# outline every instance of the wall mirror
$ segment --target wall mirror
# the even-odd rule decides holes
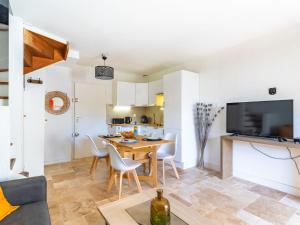
[[[56,115],[59,115],[64,113],[69,109],[70,103],[69,97],[66,95],[68,94],[58,91],[47,92],[45,99],[45,108],[48,113]]]

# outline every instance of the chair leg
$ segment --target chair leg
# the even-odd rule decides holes
[[[142,190],[138,177],[135,169],[131,171],[133,172],[132,173],[138,189],[138,192],[142,192]]]
[[[114,169],[112,169],[110,177],[108,186],[107,190],[108,192],[111,191],[112,186],[115,181],[115,177],[116,173],[115,173]]]
[[[163,173],[163,184],[165,187],[165,160],[163,160],[162,163],[163,169],[162,167]]]
[[[131,179],[130,174],[131,173],[127,172],[128,186],[129,188],[131,185]]]
[[[175,163],[173,159],[171,159],[171,163],[175,174],[177,179],[180,179],[177,169]]]
[[[92,164],[90,170],[90,174],[92,174],[94,168],[95,162],[97,157],[95,155],[93,158]]]
[[[119,188],[119,199],[121,199],[122,191],[122,181],[124,173],[125,172],[120,171],[120,175]]]
[[[92,174],[92,179],[96,178],[95,177],[95,174],[98,162],[99,162],[99,157],[95,156],[94,157],[93,161],[90,171],[91,176]]]
[[[149,176],[152,176],[152,157],[150,157],[149,160]]]
[[[110,166],[110,160],[109,156],[106,156],[105,159],[107,167],[108,169]]]

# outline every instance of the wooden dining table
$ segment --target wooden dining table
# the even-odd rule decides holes
[[[129,143],[124,143],[120,142],[125,138],[119,137],[110,137],[100,136],[100,137],[105,139],[115,146],[119,152],[122,157],[124,157],[125,153],[130,153],[134,154],[139,153],[151,153],[151,172],[148,176],[144,175],[138,177],[140,181],[145,181],[149,183],[154,187],[157,187],[158,182],[157,171],[157,154],[158,146],[165,144],[173,144],[176,142],[168,140],[150,141],[144,140],[144,137],[140,136],[139,136],[135,138],[137,142],[128,144]]]

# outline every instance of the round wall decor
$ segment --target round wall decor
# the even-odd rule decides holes
[[[65,113],[69,109],[70,103],[69,96],[68,98],[67,94],[59,91],[51,91],[53,92],[48,92],[45,97],[45,109],[48,113],[56,115],[59,115]]]

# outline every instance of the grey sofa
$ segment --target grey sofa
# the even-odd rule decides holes
[[[41,177],[36,177],[17,180],[8,181],[4,182],[0,182],[0,186],[2,187],[4,194],[8,200],[12,205],[21,205],[18,209],[0,222],[0,225],[51,225],[47,202],[47,186],[45,177],[39,176]]]

